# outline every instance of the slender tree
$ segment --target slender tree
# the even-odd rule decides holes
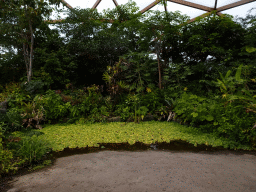
[[[144,47],[149,51],[151,51],[157,55],[158,65],[159,84],[159,88],[162,89],[162,73],[163,67],[168,65],[170,56],[165,53],[169,52],[175,52],[178,42],[180,38],[177,34],[179,34],[181,28],[180,23],[183,23],[190,18],[186,15],[184,16],[177,12],[166,12],[154,11],[156,12],[149,11],[149,14],[152,13],[144,22],[140,29],[141,39],[138,43],[143,47]],[[175,54],[173,59],[177,60]],[[162,64],[162,60],[164,60],[164,64]]]
[[[23,54],[27,72],[27,81],[30,82],[32,75],[33,58],[34,44],[34,35],[37,29],[43,28],[46,24],[44,22],[45,17],[49,19],[49,17],[53,9],[48,6],[51,5],[59,5],[61,0],[49,0],[48,3],[43,0],[2,0],[0,3],[0,36],[4,36],[6,39],[11,38],[18,44],[22,44]],[[5,47],[7,44],[5,40]]]

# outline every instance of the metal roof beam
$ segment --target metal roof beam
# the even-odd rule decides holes
[[[146,11],[150,9],[156,5],[161,1],[157,0],[155,1],[140,11],[142,14]]]
[[[209,12],[213,10],[214,9],[206,6],[205,6],[190,2],[183,0],[168,0],[168,1],[179,4],[187,6],[198,9],[206,11],[210,11]]]
[[[117,5],[118,7],[118,4],[116,0],[113,0],[113,1],[116,7]]]
[[[195,21],[196,19],[196,18],[200,17],[204,17],[203,18],[211,14],[211,12],[206,12],[208,13],[205,13],[190,20],[184,23],[190,23]]]
[[[64,0],[62,0],[62,4],[68,8],[71,9],[72,9],[74,8],[70,5]]]
[[[93,6],[92,9],[96,9],[96,8],[101,1],[102,0],[97,0]]]
[[[256,1],[256,0],[243,0],[230,4],[220,7],[217,9],[218,12],[230,9],[236,7],[249,3]]]
[[[216,10],[217,5],[217,1],[219,0],[215,0],[215,4],[214,9]]]

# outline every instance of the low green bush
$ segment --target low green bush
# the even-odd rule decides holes
[[[87,91],[79,89],[80,90],[74,90],[70,96],[67,96],[61,95],[62,98],[66,100],[71,100],[68,103],[72,103],[71,104],[69,107],[69,117],[71,118],[82,117],[86,117],[90,116],[91,112],[94,111],[93,113],[95,113],[96,107],[97,109],[100,108],[103,104],[104,106],[104,101],[103,97],[99,91],[99,87],[95,85],[92,86],[87,88],[86,87]],[[66,103],[66,104],[67,106],[68,104]]]
[[[66,103],[63,102],[61,97],[58,93],[57,95],[53,90],[48,90],[44,96],[42,96],[42,101],[39,102],[42,104],[45,111],[46,120],[56,120],[61,118],[68,114],[71,106],[70,102]]]
[[[255,123],[255,114],[251,112],[247,113],[242,104],[238,102],[232,102],[234,103],[229,103],[227,106],[223,105],[224,106],[218,108],[214,111],[212,111],[212,113],[215,118],[215,125],[214,133],[215,133],[219,136],[228,137],[230,140],[239,141],[243,143],[248,144],[251,142],[251,138],[256,135],[256,130],[252,130],[253,126]]]
[[[229,70],[224,77],[221,72],[220,74],[221,80],[217,78],[217,82],[212,82],[218,87],[219,87],[222,94],[221,102],[223,106],[222,108],[219,108],[219,112],[215,113],[218,118],[217,118],[219,126],[216,132],[219,134],[223,134],[231,138],[229,139],[240,141],[246,143],[251,142],[253,145],[252,140],[255,136],[255,128],[253,131],[253,127],[255,123],[256,112],[256,108],[255,90],[251,89],[248,85],[251,81],[255,83],[255,79],[248,79],[244,72],[249,67],[241,65],[236,69],[236,72],[234,76],[231,75],[233,71]]]
[[[255,118],[256,110],[255,106],[256,99],[253,95],[254,91],[249,89],[247,85],[248,80],[241,78],[243,66],[241,64],[237,69],[234,77],[231,76],[232,70],[228,71],[225,77],[220,73],[221,79],[216,82],[212,82],[221,89],[218,94],[222,93],[222,96],[216,95],[210,98],[197,96],[191,93],[184,92],[180,95],[175,95],[176,97],[169,97],[165,93],[165,98],[172,111],[176,113],[176,118],[181,118],[184,122],[188,121],[193,126],[204,132],[215,133],[219,137],[224,137],[228,138],[234,142],[238,142],[248,144],[255,144],[255,127],[253,130],[255,123]],[[174,96],[174,93],[171,94]]]
[[[109,118],[109,111],[108,113],[107,108],[106,106],[102,106],[99,108],[95,108],[91,111],[89,117],[88,115],[88,120],[93,123],[96,122],[106,122],[107,118],[108,116]]]
[[[40,124],[44,119],[45,121],[45,111],[43,107],[43,105],[41,105],[41,103],[43,100],[42,96],[38,95],[36,95],[32,102],[28,102],[22,109],[23,110],[21,115],[23,118],[23,123],[22,125],[26,128],[30,127],[39,129],[43,129],[42,128]]]
[[[14,92],[10,94],[7,99],[8,103],[8,108],[20,108],[18,109],[22,108],[22,106],[26,105],[24,104],[30,101],[32,101],[32,99],[30,95],[26,94],[21,92],[22,93],[16,92]]]
[[[255,113],[251,112],[247,113],[243,106],[243,103],[238,101],[227,104],[220,100],[217,96],[215,100],[213,99],[209,99],[197,96],[190,93],[184,93],[180,98],[176,99],[175,106],[173,110],[176,114],[176,118],[180,116],[183,121],[189,121],[190,125],[199,128],[202,132],[213,133],[220,137],[225,137],[235,142],[239,142],[245,144],[252,144],[251,142],[255,135],[256,131],[251,129],[255,123]]]
[[[35,162],[41,160],[46,154],[46,153],[51,151],[49,142],[47,142],[38,138],[38,136],[34,135],[30,137],[27,137],[23,138],[18,142],[11,142],[7,144],[7,148],[11,150],[13,150],[13,154],[15,158],[19,158],[18,157],[23,160],[30,165],[31,165],[32,162]]]
[[[3,142],[2,138],[4,137],[3,130],[3,122],[1,122],[0,125],[0,179],[2,175],[14,171],[12,172],[16,172],[18,168],[16,167],[17,163],[13,162],[13,154],[10,150],[6,149],[4,149]]]
[[[13,160],[13,153],[7,149],[7,150],[2,149],[4,148],[0,148],[0,163],[1,161],[0,168],[0,179],[2,175],[11,172],[9,171],[13,171],[14,173],[19,169],[15,166],[16,164],[12,162]]]
[[[2,87],[2,90],[0,94],[0,102],[2,102],[10,96],[8,95],[16,94],[20,94],[18,95],[24,94],[25,91],[21,88],[20,83],[10,82],[12,83],[7,84],[6,86]]]
[[[5,143],[4,144],[2,138],[4,137],[3,130],[3,126],[4,124],[3,121],[0,125],[0,177],[5,174],[10,173],[14,173],[20,168],[25,165],[31,165],[34,163],[36,163],[41,160],[46,154],[47,152],[51,151],[49,142],[44,141],[40,139],[38,139],[38,136],[42,134],[38,132],[36,132],[30,131],[25,138],[23,138],[17,137],[20,139],[17,141],[11,141],[9,138],[13,137],[9,135],[8,139],[5,139]]]
[[[164,102],[164,98],[161,94],[159,89],[153,90],[152,90],[149,88],[147,88],[147,93],[140,96],[141,103],[140,101],[141,106],[146,106],[151,114],[154,114],[158,109],[162,107]]]
[[[140,107],[140,101],[141,103],[140,95],[138,94],[128,94],[124,102],[117,105],[116,104],[116,109],[114,113],[117,116],[121,116],[121,118],[124,122],[125,121],[129,119],[135,119],[135,113]]]
[[[116,109],[114,113],[116,116],[120,116],[123,121],[132,120],[134,120],[134,122],[139,122],[147,115],[149,111],[148,107],[143,105],[141,101],[143,97],[140,96],[142,95],[136,94],[129,94],[124,103],[122,103],[116,106]],[[145,105],[145,102],[144,103]]]
[[[102,95],[101,94],[98,90],[98,86],[97,88],[94,84],[94,86],[87,88],[88,92],[84,94],[82,98],[82,103],[79,105],[81,106],[80,108],[83,113],[87,116],[89,116],[91,112],[92,111],[96,109],[94,108],[99,108],[104,104],[104,100]]]
[[[27,91],[31,96],[35,97],[36,94],[43,94],[44,92],[44,86],[46,86],[46,85],[43,81],[39,80],[32,80],[29,82],[25,82],[21,83],[21,87]]]
[[[22,110],[20,109],[14,108],[10,108],[12,109],[7,110],[7,112],[3,119],[1,120],[2,124],[2,128],[5,134],[6,133],[22,130],[21,129],[23,128],[22,124],[23,118],[21,115]]]
[[[173,111],[185,121],[183,122],[187,122],[187,121],[191,123],[191,125],[195,125],[199,123],[204,121],[208,121],[210,122],[214,120],[214,118],[211,113],[212,110],[216,107],[216,103],[212,100],[205,98],[189,93],[184,92],[181,96],[180,98],[176,99],[175,105]]]
[[[131,107],[127,106],[124,104],[118,104],[120,105],[116,105],[116,109],[117,108],[114,113],[115,116],[120,116],[122,120],[122,121],[126,121],[128,119],[134,114],[131,109]]]

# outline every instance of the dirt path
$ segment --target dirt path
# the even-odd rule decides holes
[[[9,183],[10,187],[8,192],[90,192],[88,191],[97,192],[151,192],[162,191],[185,192],[198,192],[235,191],[252,192],[256,191],[256,152],[248,152],[230,151],[226,150],[214,152],[203,151],[195,152],[181,152],[159,149],[160,150],[134,151],[117,151],[103,150],[95,153],[81,154],[58,158],[53,166],[36,172],[20,176],[15,176]]]

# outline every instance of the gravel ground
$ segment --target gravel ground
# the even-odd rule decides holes
[[[8,182],[8,186],[2,191],[15,192],[83,192],[121,192],[153,192],[162,191],[185,192],[198,192],[235,191],[252,192],[256,191],[256,152],[245,152],[228,150],[218,151],[200,151],[196,152],[165,150],[152,147],[152,150],[130,151],[125,151],[103,150],[92,153],[80,154],[57,158],[53,165],[36,172],[13,176]]]

